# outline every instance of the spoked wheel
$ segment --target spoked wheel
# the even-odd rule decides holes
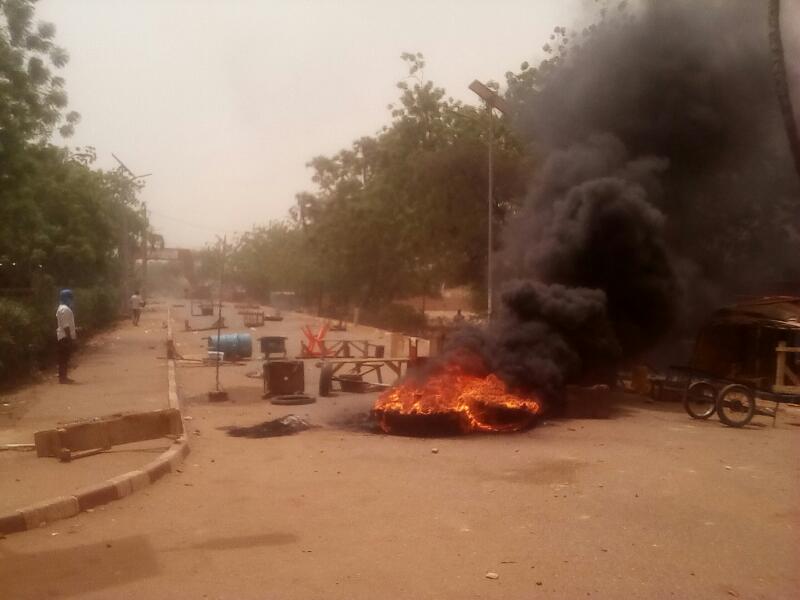
[[[736,384],[730,384],[721,390],[717,400],[717,410],[720,421],[728,426],[737,427],[742,427],[748,424],[754,416],[756,407],[755,396],[752,390],[744,385]]]
[[[716,390],[713,385],[706,381],[698,381],[691,384],[684,394],[683,405],[687,413],[692,417],[696,419],[707,419],[713,415],[716,410],[717,404],[717,395]]]

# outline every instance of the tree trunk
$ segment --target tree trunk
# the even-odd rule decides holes
[[[793,111],[787,80],[780,24],[780,0],[769,0],[769,36],[773,67],[773,73],[776,87],[776,91],[789,143],[793,156],[796,172],[800,177],[800,139]]]

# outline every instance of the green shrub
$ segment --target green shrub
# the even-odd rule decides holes
[[[119,307],[118,296],[116,289],[102,286],[97,286],[90,288],[82,288],[74,290],[75,296],[75,310],[76,325],[87,333],[107,326],[116,320],[119,314],[118,305]]]
[[[43,319],[33,309],[18,301],[0,298],[0,381],[4,381],[21,378],[29,374],[33,365],[44,347],[46,338],[46,325]]]
[[[23,379],[35,370],[35,366],[47,364],[54,355],[57,325],[55,315],[58,303],[57,288],[40,288],[30,299],[23,301],[0,298],[0,382],[11,382]],[[92,333],[113,323],[118,318],[118,297],[116,289],[103,286],[75,289],[75,325],[81,329],[80,340],[88,338]]]

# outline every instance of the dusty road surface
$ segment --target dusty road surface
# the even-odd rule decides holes
[[[54,364],[44,375],[42,381],[4,395],[1,400],[11,408],[8,412],[0,415],[0,444],[32,443],[35,431],[55,428],[58,424],[118,413],[163,409],[168,407],[164,338],[165,334],[166,304],[152,303],[143,314],[139,327],[135,327],[128,321],[122,321],[116,327],[81,342],[81,348],[73,358],[70,375],[76,382],[72,385],[58,385]],[[0,514],[52,497],[71,493],[80,488],[141,467],[169,447],[170,440],[161,439],[118,447],[101,455],[88,457],[68,464],[59,463],[55,458],[37,458],[34,452],[0,452]],[[77,317],[80,326],[81,311],[76,307]]]
[[[742,431],[725,427],[717,421],[691,421],[678,405],[647,402],[630,396],[621,399],[612,418],[547,421],[521,434],[440,439],[405,438],[376,434],[358,426],[375,394],[324,397],[308,406],[278,407],[261,398],[260,381],[246,376],[260,368],[257,362],[222,369],[222,381],[232,401],[209,405],[205,394],[212,387],[213,371],[206,367],[180,366],[178,378],[193,449],[180,471],[146,489],[97,511],[0,540],[0,598],[172,599],[177,598],[249,599],[410,598],[452,599],[699,598],[797,599],[800,588],[800,413],[783,411],[775,428],[763,416]],[[307,418],[320,427],[288,437],[258,439],[230,438],[221,427],[253,424],[291,412]],[[300,325],[311,320],[292,315],[253,334],[290,335],[290,353],[297,353]],[[179,349],[186,355],[203,352],[203,334],[176,332]],[[316,393],[316,369],[310,360],[306,365],[307,392]],[[355,338],[375,333],[358,329],[337,336]],[[246,331],[230,311],[231,331]]]

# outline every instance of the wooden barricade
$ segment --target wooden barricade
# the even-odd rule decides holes
[[[778,393],[795,394],[800,395],[800,378],[787,363],[787,355],[790,353],[800,354],[800,347],[789,347],[785,342],[781,341],[776,349],[776,376],[773,391]]]

